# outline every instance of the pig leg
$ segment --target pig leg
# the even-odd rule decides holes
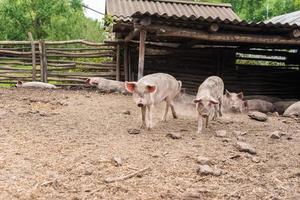
[[[178,118],[176,113],[175,110],[173,102],[171,102],[170,105],[172,113],[174,119],[177,119]]]
[[[203,125],[203,119],[201,115],[199,113],[198,116],[198,129],[197,133],[200,134],[202,133]]]
[[[212,120],[216,120],[218,116],[218,105],[214,105],[214,115],[212,119]]]
[[[223,116],[222,111],[223,104],[223,100],[221,97],[219,100],[219,107],[218,112],[219,110],[219,116],[222,117]]]
[[[147,129],[150,130],[153,126],[153,120],[152,122],[153,118],[152,111],[151,107],[153,107],[151,105],[147,105],[148,114],[147,112],[148,120],[148,124]]]
[[[146,128],[146,118],[145,120],[146,114],[146,106],[142,106],[144,107],[141,107],[142,119],[142,124],[140,128],[142,129]]]
[[[166,105],[164,114],[162,118],[162,121],[166,121],[167,114],[170,106],[170,104],[167,100],[166,102]]]
[[[208,128],[209,117],[207,117],[205,118],[206,122],[206,128]]]

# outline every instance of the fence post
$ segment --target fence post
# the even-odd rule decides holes
[[[116,51],[116,80],[119,81],[120,81],[120,46],[121,45],[117,44]]]
[[[42,82],[46,82],[47,84],[47,59],[46,54],[45,41],[41,40],[39,42],[40,59],[41,80]]]
[[[124,79],[125,81],[129,81],[128,70],[128,54],[129,56],[128,51],[128,46],[126,43],[124,46]]]
[[[28,32],[29,39],[31,43],[32,59],[32,81],[36,81],[36,56],[35,45],[32,34],[31,32]]]

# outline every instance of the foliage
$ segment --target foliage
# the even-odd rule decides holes
[[[27,34],[29,31],[33,33],[33,38],[38,39],[61,40],[76,39],[80,38],[95,41],[102,41],[105,37],[103,25],[97,21],[85,17],[82,5],[82,0],[4,0],[0,0],[0,19],[2,23],[0,25],[0,40],[27,40],[28,38]]]
[[[295,11],[300,10],[300,0],[193,0],[196,1],[201,2],[222,3],[231,3],[234,9],[241,18],[250,21],[263,21],[272,17],[275,16]]]

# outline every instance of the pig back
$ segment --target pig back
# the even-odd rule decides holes
[[[279,114],[283,114],[286,109],[291,105],[297,102],[298,101],[279,101],[274,103],[275,111],[279,113]]]
[[[142,83],[145,85],[149,85],[156,86],[156,90],[155,92],[150,94],[153,102],[155,104],[159,103],[163,101],[168,98],[168,99],[172,100],[180,91],[181,87],[181,83],[178,81],[172,76],[168,74],[162,73],[154,73],[156,74],[152,74],[145,76],[138,81],[138,83]]]
[[[291,116],[295,116],[299,117],[300,115],[300,101],[297,102],[288,107],[284,113],[283,116],[289,117]]]
[[[216,99],[217,100],[221,98],[221,100],[223,95],[224,89],[224,85],[223,81],[220,77],[216,76],[210,76],[199,86],[197,96],[196,98],[199,99],[205,97],[210,96]]]
[[[252,111],[256,111],[263,112],[263,113],[274,112],[275,108],[274,110],[274,105],[270,102],[264,100],[258,99],[254,99],[250,100],[247,100],[248,110]]]
[[[271,96],[259,95],[251,95],[247,96],[244,96],[244,100],[255,100],[257,99],[266,101],[272,103],[274,103],[281,100],[280,98]]]

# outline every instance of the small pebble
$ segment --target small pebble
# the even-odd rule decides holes
[[[172,132],[170,133],[169,133],[165,136],[173,139],[181,139],[183,137],[182,133],[176,132]]]
[[[117,166],[121,166],[122,165],[122,161],[121,157],[117,156],[113,156],[112,159],[113,163]]]
[[[203,156],[198,156],[196,162],[202,165],[210,165],[214,163],[208,158]]]
[[[248,115],[250,118],[255,120],[263,122],[267,120],[268,118],[266,114],[256,111],[252,111],[254,112],[249,112]]]
[[[225,130],[220,130],[216,131],[216,136],[219,137],[225,137],[227,135],[227,131]]]
[[[250,145],[244,142],[237,142],[236,145],[237,149],[241,152],[246,152],[251,154],[255,154],[257,153],[255,149]]]
[[[273,131],[275,132],[271,133],[270,138],[275,139],[280,139],[281,136],[280,135],[279,131]]]
[[[140,134],[141,132],[141,130],[139,129],[129,129],[126,131],[130,134]]]
[[[208,165],[200,165],[198,169],[197,168],[197,173],[202,176],[211,175],[215,176],[219,176],[223,173],[220,170],[216,169],[213,168]]]

